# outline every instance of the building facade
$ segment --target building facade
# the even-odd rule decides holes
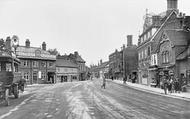
[[[123,62],[123,51],[122,50],[120,51],[119,52],[116,48],[115,52],[109,55],[109,77],[115,79],[119,79],[123,77],[123,68],[122,66]]]
[[[109,62],[108,61],[104,62],[103,63],[101,59],[100,62],[97,66],[91,66],[90,71],[91,74],[93,78],[101,78],[102,79],[104,77],[108,79],[109,77],[109,73],[108,75],[109,71]]]
[[[86,76],[86,68],[85,63],[86,63],[83,58],[79,55],[77,51],[75,51],[73,55],[72,53],[67,56],[76,63],[78,67],[79,71],[79,81],[81,81],[85,80]]]
[[[127,47],[123,46],[123,56],[124,60],[123,58],[124,63],[122,63],[123,69],[124,74],[123,75],[124,77],[128,77],[129,81],[131,78],[131,81],[136,82],[137,82],[138,72],[138,59],[137,46],[135,45],[133,45],[132,40],[132,35],[128,35],[127,38]]]
[[[67,57],[69,56],[57,56],[56,61],[56,65],[57,81],[60,82],[64,82],[77,80],[78,82],[79,78],[79,70],[78,66],[74,61],[70,60],[71,59]]]
[[[176,77],[180,77],[179,76],[182,72],[185,76],[187,71],[187,69],[186,65],[188,60],[184,61],[184,59],[182,56],[183,52],[187,52],[188,47],[189,35],[189,31],[186,29],[189,28],[189,16],[185,16],[185,14],[179,13],[179,11],[177,8],[177,0],[167,0],[167,4],[168,8],[167,11],[161,14],[157,15],[152,15],[146,14],[146,16],[143,29],[143,33],[139,36],[138,47],[138,63],[139,81],[141,84],[150,85],[152,81],[156,81],[159,85],[161,81],[161,75],[164,75],[169,76],[170,73],[174,73]]]
[[[30,41],[27,39],[25,43],[25,46],[18,46],[16,50],[16,54],[17,58],[19,58],[21,62],[19,69],[23,78],[27,80],[27,83],[31,84],[42,83],[56,83],[56,69],[55,65],[56,57],[55,55],[50,55],[50,53],[46,51],[46,44],[47,43],[43,42],[42,47],[42,49],[38,47],[31,47],[30,45]]]

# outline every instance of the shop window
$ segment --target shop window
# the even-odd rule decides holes
[[[6,63],[6,71],[12,71],[11,67],[11,63]]]
[[[41,66],[44,67],[46,67],[46,63],[45,62],[41,62]]]

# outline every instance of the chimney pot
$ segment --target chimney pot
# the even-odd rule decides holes
[[[25,45],[28,49],[30,47],[30,43],[29,39],[26,39],[25,44]]]
[[[133,45],[132,42],[132,35],[127,35],[127,46],[132,46]]]

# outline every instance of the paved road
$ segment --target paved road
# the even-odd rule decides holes
[[[95,81],[90,81],[66,83],[51,85],[46,86],[21,97],[20,99],[16,99],[14,105],[7,107],[0,107],[0,119],[190,119],[190,102],[182,100],[165,97],[141,91],[136,90],[129,87],[116,84],[112,82],[108,82],[105,90],[100,88],[101,83],[100,79]]]

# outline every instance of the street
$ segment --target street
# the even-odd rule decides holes
[[[38,86],[36,87],[25,95],[21,95],[19,99],[11,99],[11,106],[7,107],[0,105],[0,119],[190,119],[190,102],[182,100],[149,93],[133,89],[127,86],[120,85],[107,80],[106,89],[101,88],[102,81],[99,79],[91,81],[73,82],[69,82],[54,84],[43,85],[42,87]]]

